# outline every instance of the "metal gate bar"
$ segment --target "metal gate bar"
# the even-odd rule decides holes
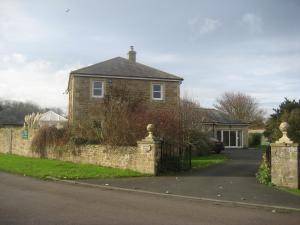
[[[191,169],[191,147],[189,146],[170,144],[165,141],[162,141],[161,146],[161,152],[159,164],[159,174],[170,172],[178,172],[183,170],[187,170]]]

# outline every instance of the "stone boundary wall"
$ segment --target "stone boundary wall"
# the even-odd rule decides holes
[[[84,163],[116,168],[128,169],[148,174],[156,175],[157,171],[158,158],[160,149],[160,144],[157,142],[149,139],[138,142],[137,147],[133,146],[127,147],[111,147],[103,145],[83,145],[74,149],[69,149],[66,151],[61,152],[50,149],[47,150],[46,158],[78,163]],[[0,153],[7,153],[24,156],[39,158],[38,154],[32,152],[30,148],[32,139],[37,131],[30,128],[28,141],[22,138],[22,132],[23,128],[0,128]]]
[[[287,132],[290,125],[286,122],[282,122],[279,127],[279,129],[282,133],[282,137],[276,142],[271,144],[271,175],[272,183],[278,186],[293,188],[298,189],[300,188],[300,153],[299,144],[292,141],[287,135]]]
[[[278,186],[293,188],[300,189],[300,151],[299,146],[300,145],[296,144],[273,143],[271,146],[271,171],[272,183]]]

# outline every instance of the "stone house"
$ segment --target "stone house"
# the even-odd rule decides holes
[[[102,119],[99,118],[100,112],[103,107],[104,98],[110,95],[111,90],[115,87],[126,87],[134,95],[142,97],[147,105],[155,109],[170,108],[175,108],[179,106],[180,102],[180,85],[184,79],[178,76],[141,64],[136,61],[136,53],[132,45],[127,59],[120,57],[113,58],[99,63],[76,70],[71,72],[69,76],[68,88],[69,98],[69,106],[68,110],[69,114],[69,122],[74,123]]]
[[[201,117],[201,124],[204,125],[204,129],[209,132],[211,136],[216,138],[224,143],[225,148],[248,148],[248,131],[249,123],[248,123],[230,118],[230,116],[220,111],[215,109],[205,108],[199,108],[199,114]]]

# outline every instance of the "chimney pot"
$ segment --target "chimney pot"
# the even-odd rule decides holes
[[[130,46],[130,51],[128,53],[128,58],[129,62],[135,63],[136,61],[136,51],[134,51],[134,46]]]

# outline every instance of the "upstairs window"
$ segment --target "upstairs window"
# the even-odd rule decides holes
[[[163,85],[161,84],[152,84],[152,99],[155,100],[163,100]]]
[[[92,86],[92,97],[96,97],[101,98],[104,96],[104,85],[103,81],[93,81],[92,84],[93,88]]]

